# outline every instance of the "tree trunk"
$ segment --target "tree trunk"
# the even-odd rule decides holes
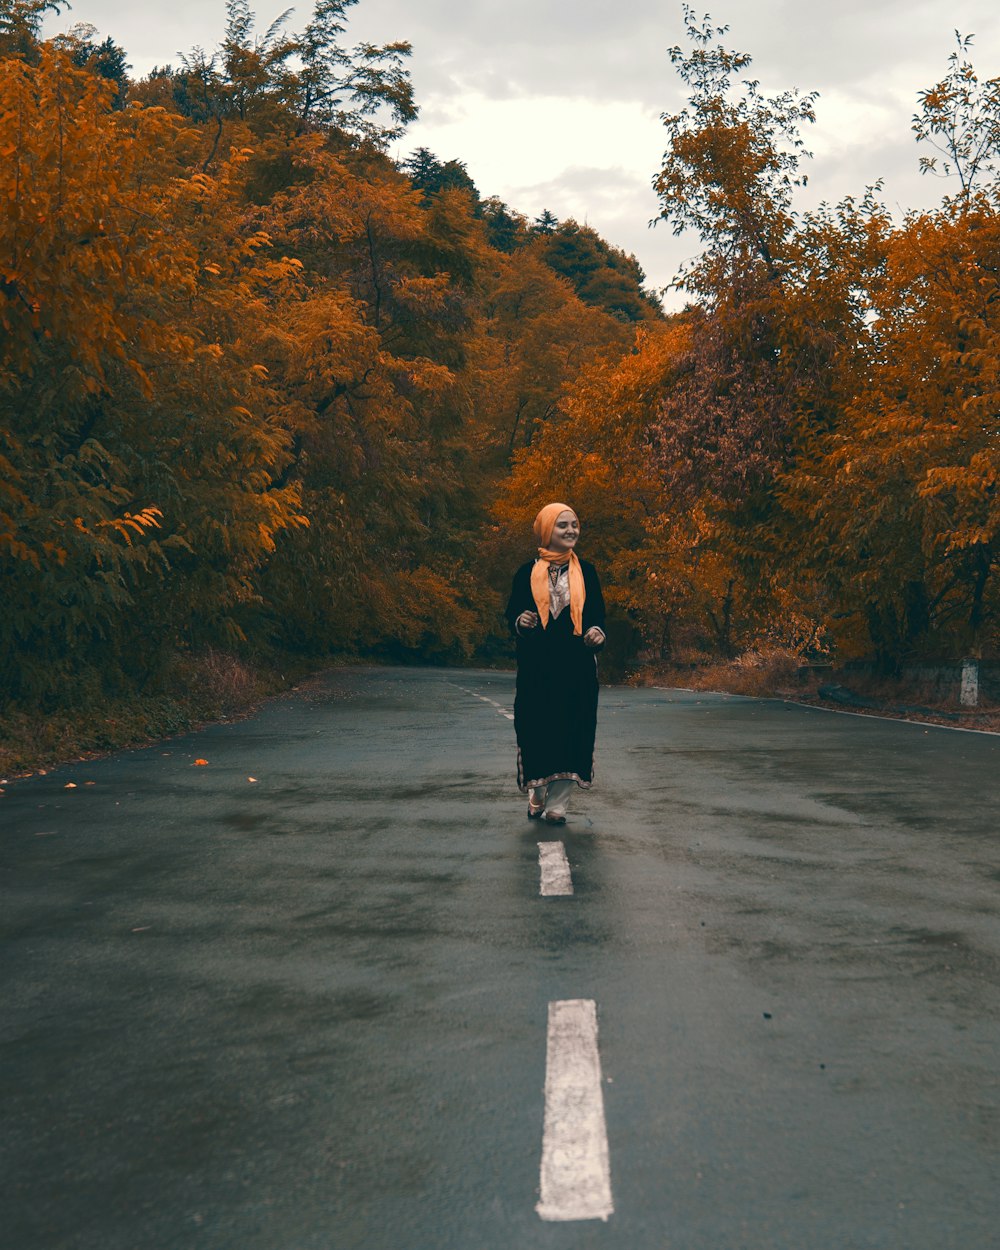
[[[983,622],[985,591],[992,569],[992,552],[990,547],[981,543],[976,549],[976,574],[973,591],[973,600],[969,618],[969,626],[971,637],[971,654],[978,656],[981,643],[981,634]]]
[[[732,636],[732,621],[733,595],[735,579],[729,579],[722,604],[721,619],[713,612],[709,610],[708,615],[715,637],[716,645],[720,654],[723,658],[730,659],[733,655]]]
[[[922,580],[912,580],[907,582],[904,588],[904,603],[906,627],[906,642],[910,644],[925,636],[930,630],[930,607],[926,587]]]
[[[668,615],[663,618],[659,644],[658,657],[660,661],[667,662],[673,658],[672,633],[671,629],[672,621],[672,617]]]
[[[873,646],[877,672],[882,676],[891,677],[899,677],[901,669],[901,662],[898,624],[895,613],[891,607],[885,607],[874,601],[868,601],[865,609],[868,632]]]

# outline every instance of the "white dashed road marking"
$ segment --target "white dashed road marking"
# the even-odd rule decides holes
[[[540,1200],[535,1208],[543,1221],[606,1220],[613,1212],[608,1145],[603,1104],[601,1069],[597,1040],[596,1003],[592,1000],[560,1000],[549,1003],[543,1144],[540,1177]]]
[[[574,891],[570,869],[562,841],[538,842],[540,874],[540,894],[544,896],[561,896],[572,895]]]
[[[463,687],[455,687],[466,693],[488,704],[496,709],[501,715],[510,720],[514,720],[513,714],[505,709],[502,705],[476,692]]]
[[[544,1119],[540,1181],[540,1198],[535,1208],[540,1218],[547,1221],[607,1220],[613,1212],[609,1156],[598,1045],[596,1003],[589,999],[550,1001],[548,1015]],[[538,842],[541,896],[573,896],[571,871],[563,842]],[[460,691],[489,705],[508,720],[514,720],[513,714],[494,700],[451,682]]]

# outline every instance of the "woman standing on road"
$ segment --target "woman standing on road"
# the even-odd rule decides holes
[[[604,645],[605,608],[599,580],[593,565],[575,555],[581,527],[575,512],[563,503],[547,504],[533,522],[539,555],[519,568],[514,578],[506,616],[517,643],[517,675],[514,711],[518,753],[518,787],[529,796],[528,818],[543,818],[550,824],[565,824],[568,799],[574,784],[586,789],[592,784],[598,689],[596,651]]]

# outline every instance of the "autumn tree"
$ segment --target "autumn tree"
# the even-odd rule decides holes
[[[792,191],[805,180],[799,168],[805,152],[799,128],[814,119],[815,95],[789,91],[770,99],[761,94],[756,79],[736,80],[752,65],[750,56],[714,43],[728,29],[700,21],[685,4],[685,23],[692,50],[674,46],[669,56],[690,95],[688,105],[678,113],[662,116],[669,143],[654,186],[661,200],[661,215],[677,233],[693,228],[701,238],[705,251],[681,276],[679,285],[696,299],[704,315],[696,319],[686,380],[666,397],[662,417],[664,471],[678,489],[697,489],[709,467],[716,491],[736,499],[745,498],[748,487],[765,485],[785,449],[789,412],[782,371],[782,299],[795,271]]]
[[[962,36],[956,31],[957,47],[949,57],[947,74],[936,85],[919,93],[919,108],[913,119],[913,130],[917,138],[936,149],[937,155],[920,157],[921,172],[945,178],[957,178],[959,185],[958,198],[968,202],[984,183],[995,187],[1000,168],[1000,77],[981,81],[970,58],[973,36]]]
[[[262,239],[237,229],[228,172],[219,180],[188,172],[192,141],[175,120],[158,111],[112,111],[113,86],[44,45],[36,67],[13,57],[0,62],[0,110],[13,153],[0,172],[7,211],[0,226],[3,285],[0,303],[0,446],[4,478],[0,541],[7,608],[2,619],[3,688],[24,695],[66,687],[85,668],[149,673],[161,641],[193,636],[202,623],[219,638],[240,601],[253,594],[254,575],[282,528],[302,523],[295,487],[275,484],[285,458],[289,432],[254,353],[252,307],[257,289],[289,279],[287,265],[259,261]]]
[[[847,651],[873,651],[884,671],[894,672],[908,658],[996,647],[997,475],[1000,470],[993,417],[997,402],[998,338],[996,277],[1000,263],[1000,193],[994,164],[998,148],[999,83],[981,84],[965,57],[969,41],[961,40],[945,80],[923,93],[914,129],[920,140],[934,140],[945,159],[923,158],[925,172],[950,173],[959,185],[938,211],[910,215],[900,227],[885,234],[883,271],[869,284],[864,365],[844,374],[842,417],[805,449],[782,483],[785,505],[802,519],[799,553],[836,603],[839,634]]]
[[[146,681],[173,648],[204,644],[456,660],[493,645],[515,523],[560,480],[589,518],[595,553],[607,560],[617,619],[665,657],[681,649],[730,653],[782,622],[804,639],[821,612],[861,619],[896,592],[878,525],[868,530],[836,456],[876,467],[896,432],[885,396],[902,390],[885,361],[943,341],[942,299],[921,279],[918,256],[932,255],[953,284],[992,265],[988,199],[966,196],[952,218],[898,239],[874,194],[797,216],[790,202],[812,97],[762,97],[755,83],[735,84],[747,59],[711,44],[719,32],[688,17],[695,53],[674,57],[693,94],[690,109],[666,119],[671,142],[658,183],[667,216],[703,230],[706,254],[683,278],[697,306],[664,320],[635,260],[587,227],[545,213],[533,224],[497,198],[481,198],[463,164],[420,149],[398,166],[384,147],[412,111],[403,44],[347,46],[346,3],[317,4],[304,33],[293,34],[283,13],[261,34],[245,0],[230,0],[222,45],[117,91],[95,34],[79,29],[43,44],[28,0],[17,10],[30,46],[3,59],[6,201],[15,207],[4,226],[0,557],[17,607],[5,619],[6,683],[24,694],[62,687],[85,667],[106,681]],[[933,452],[882,492],[906,495],[923,527],[921,573],[933,630],[955,619],[983,638],[993,599],[992,446],[967,418],[950,444],[939,427]],[[988,427],[991,304],[972,301],[984,324],[953,335],[955,394],[976,369],[961,410]],[[838,580],[837,565],[880,568],[859,599]],[[838,548],[830,526],[854,498],[853,530]]]
[[[256,210],[277,254],[292,256],[304,275],[297,298],[275,310],[275,326],[280,328],[280,372],[289,404],[298,415],[290,477],[301,483],[305,506],[313,522],[309,532],[294,537],[267,576],[267,594],[287,639],[302,647],[444,649],[468,650],[479,621],[461,599],[455,569],[464,535],[476,517],[465,490],[469,396],[461,381],[472,308],[472,284],[482,233],[462,192],[441,192],[428,204],[388,159],[376,153],[331,152],[318,135],[299,149],[297,161],[307,172]]]

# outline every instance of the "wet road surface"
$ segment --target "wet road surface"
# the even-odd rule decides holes
[[[577,798],[565,829],[538,828],[513,785],[512,674],[463,671],[344,669],[268,706],[253,719],[10,784],[1,800],[3,1191],[0,1243],[10,1250],[590,1250],[979,1250],[1000,1245],[1000,889],[999,738],[731,697],[615,686],[602,691],[595,790]],[[609,1218],[552,1222],[538,1217],[548,1005],[572,999],[595,1002],[613,1211]],[[541,895],[538,841],[562,840],[574,893]]]

